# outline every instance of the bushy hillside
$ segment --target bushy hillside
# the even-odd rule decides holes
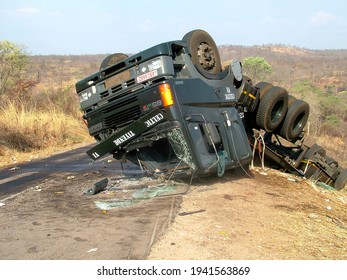
[[[219,47],[222,61],[234,60],[238,60],[242,61],[245,57],[256,56],[265,58],[271,64],[274,69],[273,75],[269,79],[276,83],[281,84],[283,87],[291,89],[297,81],[307,81],[322,89],[327,88],[332,88],[334,92],[342,92],[347,90],[347,50],[312,50],[294,47],[279,45],[270,45],[246,47],[242,46],[224,45]]]

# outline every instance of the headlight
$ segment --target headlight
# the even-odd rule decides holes
[[[86,93],[82,93],[80,96],[80,103],[85,102],[83,101],[87,101],[90,96],[88,96],[88,92],[84,92]]]
[[[92,95],[92,94],[96,93],[96,87],[94,86],[91,87],[86,89],[80,93],[80,103],[81,103],[88,100]]]
[[[159,58],[153,60],[148,63],[148,67],[149,71],[155,70],[160,68],[162,65],[161,59]]]

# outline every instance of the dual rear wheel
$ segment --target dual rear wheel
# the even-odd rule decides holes
[[[278,87],[266,82],[260,82],[255,86],[258,88],[260,96],[260,100],[256,116],[256,125],[268,132],[272,132],[277,134],[291,142],[296,140],[303,130],[307,122],[309,114],[309,104],[301,99],[297,99],[289,94],[285,89]]]

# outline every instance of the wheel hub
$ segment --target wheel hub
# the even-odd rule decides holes
[[[203,69],[207,71],[212,71],[215,66],[216,62],[213,50],[212,49],[207,43],[203,42],[199,44],[198,49],[198,56],[199,62]]]

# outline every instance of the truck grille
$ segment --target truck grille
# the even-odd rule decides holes
[[[104,117],[104,122],[105,128],[116,128],[121,125],[130,121],[137,119],[141,114],[141,110],[139,106],[140,105],[131,106],[131,104],[138,104],[138,100],[137,95],[133,97],[129,98],[120,102],[118,101],[117,103],[107,107],[102,110],[102,114],[106,117]],[[121,107],[124,110],[118,111]]]
[[[116,128],[122,125],[123,124],[133,120],[135,120],[141,115],[141,111],[139,107],[140,106],[134,106],[118,113],[105,118],[104,121],[105,128]]]
[[[134,96],[132,97],[122,101],[118,101],[118,102],[109,106],[108,106],[101,111],[103,112],[101,113],[106,114],[113,111],[118,109],[122,107],[127,107],[128,104],[135,103],[136,101],[136,104],[138,100],[137,96]],[[114,101],[118,99],[115,99],[111,101]]]

